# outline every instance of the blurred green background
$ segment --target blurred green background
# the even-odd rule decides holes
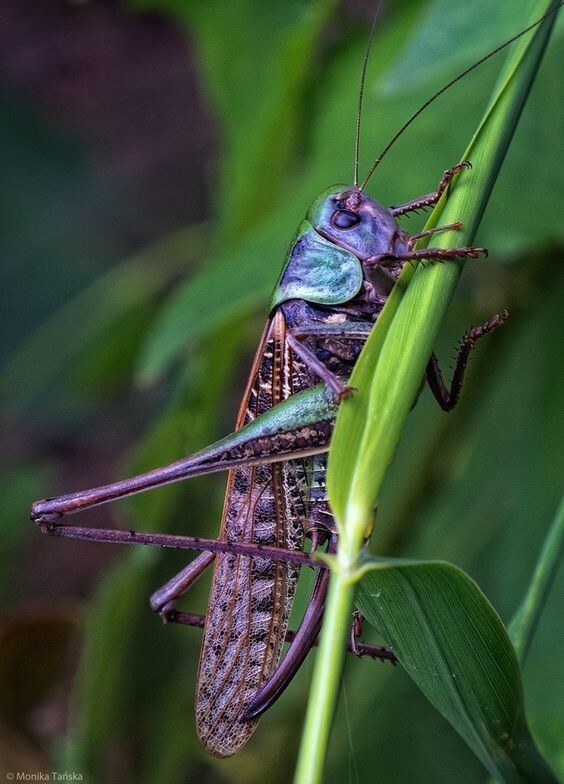
[[[34,499],[98,484],[178,458],[230,430],[266,311],[266,304],[293,232],[318,190],[351,179],[354,123],[361,64],[375,2],[133,0],[128,3],[5,0],[1,14],[1,112],[5,128],[2,224],[2,448],[0,548],[0,772],[77,771],[89,782],[287,782],[292,776],[311,669],[310,660],[239,756],[220,762],[205,755],[194,736],[193,697],[200,635],[197,630],[162,626],[148,608],[148,595],[186,562],[184,554],[49,540],[27,523],[27,506]],[[479,345],[460,406],[449,417],[440,412],[426,391],[412,414],[385,487],[371,549],[380,554],[449,559],[471,573],[507,622],[518,606],[561,493],[563,472],[564,300],[564,93],[561,72],[564,50],[564,20],[560,20],[476,241],[490,248],[490,258],[469,264],[437,349],[445,367],[463,330],[506,306],[512,315],[509,324]],[[444,81],[528,23],[528,1],[397,0],[383,3],[367,79],[362,138],[361,174],[407,116]],[[425,701],[401,670],[370,661],[348,661],[327,771],[327,782],[480,782],[485,772],[450,727]],[[498,57],[439,100],[398,143],[371,182],[370,193],[387,205],[431,191],[444,169],[456,163],[485,105],[501,64]],[[532,732],[553,766],[564,776],[564,634],[561,615],[564,574],[559,575],[541,621],[523,677]],[[213,536],[218,530],[224,478],[214,477],[171,487],[84,515],[82,522]],[[183,603],[191,611],[204,611],[208,584],[204,579]],[[303,610],[307,584],[296,601],[296,617]],[[414,232],[421,223],[414,218],[403,225]]]

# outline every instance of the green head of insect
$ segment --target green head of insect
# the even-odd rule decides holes
[[[323,191],[314,201],[307,214],[306,218],[318,233],[331,242],[349,251],[361,260],[389,251],[398,232],[398,226],[390,210],[379,203],[357,187],[337,185]]]
[[[371,280],[371,271],[364,269],[363,261],[390,251],[393,247],[401,232],[390,210],[384,207],[357,187],[338,185],[324,191],[316,198],[299,228],[287,255],[285,264],[271,300],[271,309],[290,299],[302,299],[309,302],[327,305],[335,305],[350,301],[359,293],[365,280]]]

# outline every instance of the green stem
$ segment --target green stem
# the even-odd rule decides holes
[[[521,665],[525,663],[533,636],[564,552],[564,495],[555,518],[547,535],[527,592],[509,627],[510,634]]]
[[[331,578],[321,639],[311,691],[317,697],[310,701],[307,720],[302,738],[301,751],[295,777],[296,784],[305,784],[322,781],[324,765],[334,712],[340,688],[342,671],[346,652],[343,642],[351,628],[351,615],[356,585],[354,581],[354,570],[347,569],[336,563],[331,573]]]

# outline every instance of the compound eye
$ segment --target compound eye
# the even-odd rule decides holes
[[[333,215],[331,219],[334,226],[339,229],[349,229],[357,225],[360,221],[359,215],[349,210],[339,209]]]

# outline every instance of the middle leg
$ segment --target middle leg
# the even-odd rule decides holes
[[[152,594],[150,598],[150,605],[152,610],[159,613],[165,622],[169,621],[178,601],[191,587],[195,583],[208,567],[215,560],[215,553],[209,552],[203,552],[182,570],[171,578],[168,582]]]
[[[347,386],[343,381],[330,370],[325,365],[302,341],[308,338],[322,338],[326,339],[335,338],[341,340],[366,340],[374,324],[367,322],[343,322],[345,323],[303,325],[287,331],[287,340],[292,349],[320,379],[342,399],[353,391],[351,387]]]
[[[390,208],[394,217],[398,217],[409,212],[413,211],[436,204],[456,174],[462,170],[471,167],[470,161],[462,161],[462,162],[444,172],[436,191],[421,197]]]
[[[410,235],[407,245],[408,249],[411,251],[416,241],[424,237],[430,236],[436,233],[449,230],[461,230],[463,223],[457,220],[456,222],[428,229],[420,232],[416,234]]]
[[[427,260],[445,261],[466,258],[478,258],[480,255],[487,256],[488,252],[486,248],[480,247],[460,247],[456,248],[426,248],[397,252],[392,251],[374,256],[370,257],[362,263],[367,271],[373,270],[377,267],[392,263],[417,262]]]

